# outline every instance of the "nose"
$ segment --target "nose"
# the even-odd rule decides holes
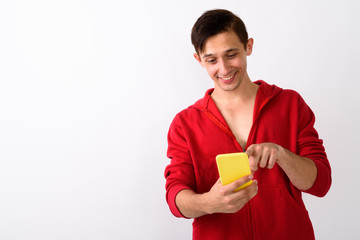
[[[219,60],[219,75],[224,76],[225,76],[229,73],[230,69],[229,65],[227,61],[223,59]]]

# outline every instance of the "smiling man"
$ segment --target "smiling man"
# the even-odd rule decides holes
[[[243,21],[231,12],[226,10],[211,10],[203,14],[192,28],[191,39],[196,52],[194,56],[214,82],[214,88],[207,91],[204,97],[191,106],[176,115],[170,127],[168,135],[168,157],[172,160],[165,170],[166,184],[166,198],[172,213],[177,217],[194,218],[193,227],[193,239],[314,239],[314,231],[302,198],[302,191],[320,197],[327,193],[331,184],[331,169],[322,142],[314,128],[315,117],[312,111],[297,92],[283,89],[260,80],[252,82],[247,74],[247,57],[251,55],[254,42],[248,35]],[[218,154],[244,152],[248,154],[252,174],[223,186],[220,181],[215,159]],[[234,190],[252,179],[252,184],[238,191]]]

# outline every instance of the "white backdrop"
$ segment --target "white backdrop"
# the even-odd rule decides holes
[[[190,40],[190,30],[195,21],[204,11],[215,8],[230,9],[244,19],[251,37],[255,38],[254,53],[248,59],[248,72],[252,80],[262,79],[282,87],[295,89],[301,94],[317,116],[316,126],[325,145],[333,170],[333,185],[326,198],[304,196],[318,239],[358,239],[360,232],[358,225],[359,211],[359,181],[357,174],[360,166],[358,153],[360,85],[358,77],[360,48],[359,16],[359,4],[357,0],[247,1],[167,1],[64,0],[58,1],[1,1],[0,2],[0,239],[8,240],[32,239],[36,240],[79,239],[191,239],[191,220],[179,219],[172,216],[166,204],[163,171],[169,161],[166,157],[168,127],[175,114],[201,97],[212,84],[206,73],[192,57],[193,50]]]

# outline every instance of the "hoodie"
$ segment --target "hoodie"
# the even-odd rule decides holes
[[[240,152],[244,151],[236,139],[210,96],[214,89],[209,89],[204,97],[191,106],[177,114],[171,123],[168,135],[168,150],[167,155],[171,162],[165,169],[166,187],[166,199],[172,213],[177,217],[184,217],[176,206],[175,201],[177,193],[184,189],[190,189],[199,194],[208,192],[215,183],[219,177],[215,159],[218,154]],[[232,214],[215,213],[195,218],[193,222],[193,239],[314,239],[314,232],[309,216],[302,199],[302,191],[295,187],[281,168],[276,164],[272,169],[260,168],[254,173],[254,179],[258,179],[258,194],[237,212]],[[255,82],[259,87],[256,97],[253,115],[253,123],[248,138],[246,148],[253,144],[271,142],[280,145],[296,154],[313,160],[317,168],[317,177],[312,187],[304,192],[320,197],[324,196],[328,191],[331,185],[331,170],[323,144],[314,127],[315,117],[311,110],[298,93],[292,90],[285,90],[260,80]]]

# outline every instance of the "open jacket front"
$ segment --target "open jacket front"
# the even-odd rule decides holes
[[[215,158],[219,154],[245,151],[239,144],[210,96],[213,90],[212,88],[206,92],[205,96],[193,105],[177,114],[170,127],[168,135],[168,157],[172,160],[165,170],[166,186],[166,198],[171,211],[176,217],[183,217],[175,203],[175,198],[178,192],[184,189],[191,189],[197,193],[207,193],[219,178]],[[193,226],[193,239],[314,239],[314,233],[308,213],[302,200],[301,191],[294,186],[281,168],[276,163],[273,169],[259,169],[254,174],[254,179],[258,179],[258,194],[239,211],[233,214],[222,214],[218,213],[204,216],[194,219]],[[318,172],[314,185],[306,192],[320,197],[325,195],[331,186],[331,169],[322,142],[314,128],[315,117],[313,113],[298,93],[294,91],[282,89],[274,85],[270,85],[262,81],[254,82],[259,85],[254,108],[253,123],[248,139],[246,148],[252,144],[268,142],[275,143],[301,156],[309,158],[315,162]]]

